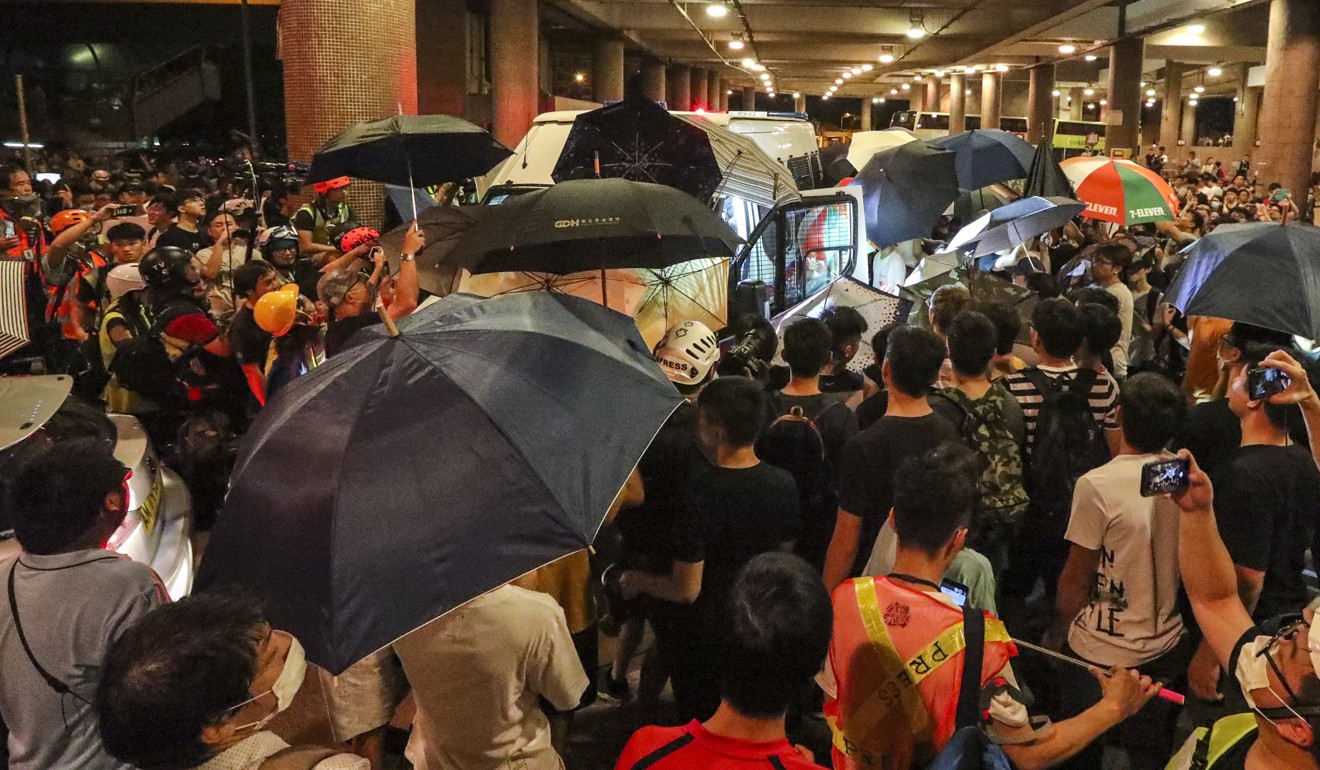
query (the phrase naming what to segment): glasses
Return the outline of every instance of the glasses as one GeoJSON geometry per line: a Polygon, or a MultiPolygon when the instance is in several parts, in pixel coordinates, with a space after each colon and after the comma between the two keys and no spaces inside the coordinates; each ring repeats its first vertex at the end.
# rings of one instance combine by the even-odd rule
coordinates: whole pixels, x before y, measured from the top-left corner
{"type": "MultiPolygon", "coordinates": [[[[1299,617],[1291,623],[1281,626],[1271,638],[1269,642],[1258,651],[1256,655],[1265,657],[1266,662],[1279,680],[1289,697],[1289,703],[1300,705],[1298,697],[1287,680],[1281,668],[1275,660],[1271,652],[1280,642],[1293,640],[1303,628],[1309,630],[1309,626],[1303,618],[1299,617]]],[[[1305,646],[1309,653],[1309,644],[1305,646]]]]}

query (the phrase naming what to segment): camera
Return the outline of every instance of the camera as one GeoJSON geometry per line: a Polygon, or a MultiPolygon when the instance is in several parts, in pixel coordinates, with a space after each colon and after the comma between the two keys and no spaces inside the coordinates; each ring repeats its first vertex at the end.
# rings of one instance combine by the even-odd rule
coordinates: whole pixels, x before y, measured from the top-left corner
{"type": "Polygon", "coordinates": [[[1287,389],[1291,383],[1291,379],[1281,370],[1260,366],[1250,368],[1247,372],[1247,392],[1250,399],[1255,400],[1264,400],[1287,389]]]}

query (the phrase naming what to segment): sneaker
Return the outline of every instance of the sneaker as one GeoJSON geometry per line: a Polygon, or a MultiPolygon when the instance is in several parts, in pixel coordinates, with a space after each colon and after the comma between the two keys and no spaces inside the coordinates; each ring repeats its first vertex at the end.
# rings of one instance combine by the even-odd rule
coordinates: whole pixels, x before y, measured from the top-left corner
{"type": "Polygon", "coordinates": [[[621,703],[630,699],[631,695],[630,686],[626,678],[622,679],[613,679],[611,666],[603,666],[599,674],[598,693],[602,698],[617,703],[621,703]]]}

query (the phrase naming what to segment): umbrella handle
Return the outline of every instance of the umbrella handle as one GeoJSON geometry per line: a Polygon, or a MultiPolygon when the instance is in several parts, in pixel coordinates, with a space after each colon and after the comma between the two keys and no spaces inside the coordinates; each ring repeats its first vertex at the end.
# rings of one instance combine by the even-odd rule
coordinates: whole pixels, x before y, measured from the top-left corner
{"type": "Polygon", "coordinates": [[[378,313],[387,331],[389,337],[398,337],[400,333],[394,321],[384,306],[379,308],[378,313]]]}

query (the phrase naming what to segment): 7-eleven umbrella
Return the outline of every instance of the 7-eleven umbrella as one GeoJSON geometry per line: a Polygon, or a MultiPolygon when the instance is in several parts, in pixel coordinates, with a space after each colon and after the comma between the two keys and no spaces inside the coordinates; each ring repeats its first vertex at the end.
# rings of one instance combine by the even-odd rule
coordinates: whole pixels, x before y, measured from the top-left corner
{"type": "Polygon", "coordinates": [[[1123,225],[1146,223],[1173,219],[1177,212],[1177,197],[1167,183],[1156,173],[1128,160],[1114,160],[1097,157],[1076,157],[1062,161],[1061,167],[1076,191],[1076,197],[1087,204],[1082,216],[1123,225]]]}

